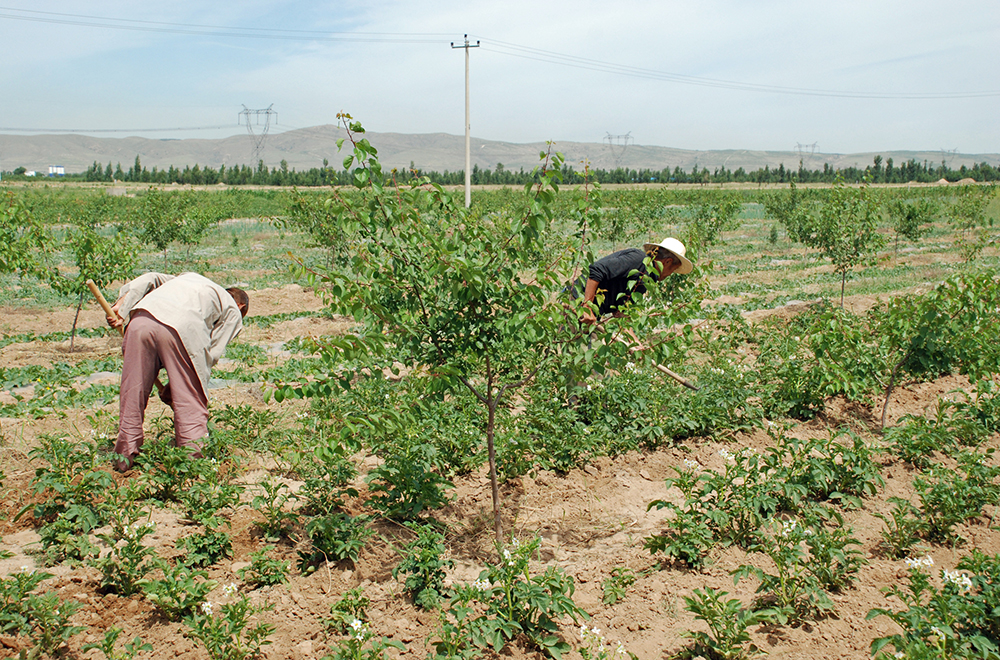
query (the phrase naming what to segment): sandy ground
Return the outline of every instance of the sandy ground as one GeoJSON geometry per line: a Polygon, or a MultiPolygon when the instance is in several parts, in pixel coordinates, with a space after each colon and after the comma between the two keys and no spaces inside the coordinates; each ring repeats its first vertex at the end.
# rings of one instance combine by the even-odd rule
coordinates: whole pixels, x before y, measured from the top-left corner
{"type": "MultiPolygon", "coordinates": [[[[516,480],[503,487],[504,526],[520,538],[542,537],[541,554],[532,567],[539,573],[552,564],[563,568],[576,580],[575,602],[593,616],[588,624],[598,627],[610,642],[619,641],[642,660],[667,658],[684,648],[683,631],[704,628],[684,608],[683,597],[705,586],[724,589],[748,604],[756,584],[745,580],[735,587],[730,572],[745,562],[764,566],[762,556],[731,548],[717,548],[704,570],[662,565],[643,548],[643,539],[661,529],[665,512],[645,509],[652,499],[680,499],[680,492],[666,490],[663,479],[685,459],[695,459],[708,468],[723,468],[719,449],[764,448],[771,442],[766,433],[759,431],[730,439],[702,438],[660,451],[605,458],[564,475],[542,472],[516,480]],[[619,566],[646,572],[615,606],[602,604],[602,582],[619,566]]],[[[369,613],[373,630],[401,642],[407,650],[389,657],[425,658],[437,624],[437,613],[417,610],[390,574],[399,557],[391,546],[409,538],[398,526],[383,521],[357,561],[326,565],[307,577],[293,570],[290,584],[256,590],[250,598],[275,606],[264,618],[277,627],[265,652],[268,658],[320,658],[332,648],[321,621],[344,590],[361,585],[372,602],[369,613]]],[[[912,467],[887,459],[882,470],[887,485],[861,509],[845,511],[846,524],[852,527],[867,560],[852,588],[834,596],[836,615],[794,627],[753,627],[753,642],[773,659],[868,658],[871,639],[895,631],[887,618],[865,619],[871,607],[890,605],[880,589],[898,583],[905,574],[903,563],[882,557],[877,549],[883,524],[874,514],[887,512],[889,496],[912,497],[912,467]]],[[[70,642],[69,657],[98,658],[99,652],[80,653],[80,645],[98,640],[112,624],[124,628],[123,640],[139,635],[154,646],[153,658],[205,658],[207,653],[184,635],[184,624],[165,621],[142,595],[126,598],[98,593],[98,572],[91,567],[60,565],[46,569],[55,574],[42,587],[83,604],[73,621],[88,628],[70,642]]],[[[29,499],[29,484],[34,469],[26,455],[41,433],[59,431],[88,434],[87,411],[72,410],[38,420],[3,419],[3,494],[0,548],[15,554],[0,564],[0,575],[35,565],[30,550],[38,538],[29,518],[14,523],[11,518],[29,499]]],[[[447,525],[450,555],[455,562],[449,580],[473,581],[492,554],[489,478],[482,472],[456,480],[455,500],[436,516],[447,525]]],[[[80,339],[72,355],[64,344],[12,344],[0,350],[0,364],[14,366],[108,356],[120,351],[119,338],[80,339]]],[[[252,523],[261,515],[246,505],[231,515],[234,557],[209,569],[210,577],[222,584],[239,581],[236,572],[262,544],[252,523]]],[[[964,378],[951,376],[932,382],[907,385],[897,391],[890,409],[890,423],[906,413],[919,414],[953,390],[969,388],[964,378]]],[[[278,323],[266,329],[248,325],[239,340],[267,345],[294,337],[344,332],[346,322],[309,318],[278,323]]],[[[950,568],[974,546],[990,554],[1000,552],[1000,535],[982,519],[960,530],[969,543],[963,548],[927,547],[938,568],[950,568]]],[[[790,435],[827,437],[828,430],[845,424],[860,431],[871,412],[833,399],[824,416],[792,427],[790,435]]],[[[319,309],[321,304],[311,292],[292,286],[253,293],[252,314],[268,314],[296,309],[319,309]]],[[[0,310],[7,333],[69,329],[71,311],[0,310]]],[[[173,510],[156,510],[157,530],[151,541],[163,557],[177,556],[176,540],[197,530],[173,510]]],[[[265,404],[259,386],[241,385],[211,391],[212,406],[241,403],[265,404]]],[[[17,657],[19,640],[0,636],[0,657],[17,657]]],[[[535,658],[539,655],[514,644],[502,652],[505,658],[535,658]]],[[[104,315],[91,308],[83,312],[82,327],[98,327],[104,315]]],[[[251,482],[261,479],[269,465],[250,465],[241,479],[251,482]]],[[[567,623],[562,634],[575,647],[579,641],[578,628],[567,623]]],[[[360,499],[347,503],[352,512],[361,512],[365,486],[359,477],[360,499]]],[[[295,564],[295,548],[289,542],[278,547],[283,557],[295,564]]],[[[157,400],[150,406],[150,418],[167,412],[157,400]]],[[[225,600],[219,587],[209,599],[225,600]]],[[[371,458],[359,457],[363,465],[372,465],[371,458]]]]}

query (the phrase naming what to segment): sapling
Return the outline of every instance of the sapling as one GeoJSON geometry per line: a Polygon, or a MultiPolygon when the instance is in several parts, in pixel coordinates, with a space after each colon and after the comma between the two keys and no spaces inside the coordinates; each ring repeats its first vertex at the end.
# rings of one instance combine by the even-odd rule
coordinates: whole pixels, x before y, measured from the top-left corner
{"type": "Polygon", "coordinates": [[[124,233],[114,229],[110,236],[105,236],[99,220],[82,216],[68,232],[64,245],[73,253],[76,272],[69,277],[56,270],[50,271],[48,280],[53,289],[67,295],[76,295],[78,300],[71,333],[70,348],[72,353],[79,315],[84,299],[89,293],[86,283],[90,279],[102,288],[117,280],[129,280],[137,263],[138,250],[135,245],[124,233]]]}
{"type": "Polygon", "coordinates": [[[47,262],[53,250],[53,236],[30,212],[19,196],[9,190],[4,192],[0,209],[0,274],[14,273],[24,276],[44,277],[49,267],[47,262]]]}
{"type": "Polygon", "coordinates": [[[833,263],[834,271],[841,276],[841,308],[843,304],[847,275],[857,265],[873,262],[878,251],[885,243],[885,237],[878,232],[878,221],[882,210],[878,194],[871,189],[867,180],[860,188],[849,188],[842,179],[838,179],[832,191],[815,215],[809,221],[810,230],[804,241],[809,246],[819,248],[833,263]]]}
{"type": "Polygon", "coordinates": [[[995,184],[985,186],[969,185],[960,188],[955,201],[948,210],[950,216],[949,223],[960,232],[960,250],[965,261],[970,262],[979,255],[989,242],[989,229],[994,225],[994,219],[986,213],[986,208],[994,196],[997,189],[995,184]]]}
{"type": "MultiPolygon", "coordinates": [[[[427,370],[433,377],[432,387],[441,393],[464,389],[476,397],[483,415],[493,503],[494,532],[498,541],[502,539],[499,484],[496,466],[496,419],[498,407],[543,371],[565,362],[574,376],[595,367],[604,370],[608,356],[586,348],[576,309],[567,309],[551,295],[565,287],[564,277],[587,252],[588,229],[599,219],[594,207],[600,197],[592,190],[576,195],[570,213],[580,244],[545,245],[546,233],[555,218],[554,200],[559,188],[563,159],[558,155],[547,155],[537,184],[528,186],[523,200],[511,214],[473,215],[445,189],[421,179],[411,186],[398,186],[380,165],[376,150],[363,135],[364,129],[348,115],[341,115],[353,148],[344,165],[352,170],[357,195],[335,190],[325,204],[350,241],[344,265],[315,271],[302,267],[312,280],[325,282],[333,310],[351,315],[358,323],[355,333],[330,339],[322,350],[335,361],[390,355],[405,357],[406,365],[427,370]],[[539,256],[552,253],[552,261],[539,256]]],[[[352,378],[342,371],[311,383],[279,389],[275,397],[320,395],[337,383],[348,387],[352,378]]],[[[640,334],[654,325],[646,312],[636,312],[630,320],[640,334]]],[[[614,360],[621,359],[628,349],[609,340],[614,360]]],[[[612,338],[613,329],[602,332],[612,338]]]]}
{"type": "Polygon", "coordinates": [[[903,199],[895,199],[886,204],[886,210],[889,216],[895,234],[894,251],[898,253],[899,242],[900,236],[914,242],[929,232],[926,226],[938,211],[937,205],[930,200],[922,199],[911,202],[903,199]]]}

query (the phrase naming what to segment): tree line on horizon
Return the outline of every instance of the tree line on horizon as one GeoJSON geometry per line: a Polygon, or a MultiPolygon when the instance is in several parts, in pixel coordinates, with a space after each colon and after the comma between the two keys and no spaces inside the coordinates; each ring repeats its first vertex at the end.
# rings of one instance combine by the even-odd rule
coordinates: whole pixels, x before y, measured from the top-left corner
{"type": "MultiPolygon", "coordinates": [[[[695,164],[689,172],[680,166],[658,170],[647,168],[588,169],[585,176],[589,181],[607,184],[652,183],[720,184],[729,183],[773,184],[782,183],[833,183],[839,179],[849,183],[929,183],[944,179],[950,182],[971,178],[979,182],[1000,181],[1000,168],[985,162],[953,169],[944,161],[937,165],[910,159],[899,165],[877,154],[870,166],[861,167],[834,168],[826,162],[822,169],[807,169],[801,160],[797,169],[786,168],[782,162],[776,169],[768,165],[749,172],[742,167],[732,170],[723,166],[712,170],[695,164]]],[[[245,165],[210,167],[191,166],[147,169],[137,155],[132,166],[125,171],[119,162],[114,169],[109,161],[105,167],[96,161],[83,173],[69,174],[61,178],[91,182],[134,182],[163,184],[292,186],[309,187],[351,185],[353,173],[331,167],[325,158],[321,167],[298,171],[282,160],[278,166],[269,168],[260,160],[255,168],[245,165]]],[[[497,162],[495,169],[473,167],[470,180],[473,185],[522,185],[538,182],[538,171],[512,170],[497,162]]],[[[411,161],[409,168],[393,171],[396,180],[402,184],[423,176],[440,185],[464,185],[464,170],[438,172],[422,170],[411,161]]],[[[563,180],[570,183],[582,181],[585,173],[564,164],[562,170],[563,180]]],[[[20,167],[4,176],[24,177],[26,168],[20,167]]]]}

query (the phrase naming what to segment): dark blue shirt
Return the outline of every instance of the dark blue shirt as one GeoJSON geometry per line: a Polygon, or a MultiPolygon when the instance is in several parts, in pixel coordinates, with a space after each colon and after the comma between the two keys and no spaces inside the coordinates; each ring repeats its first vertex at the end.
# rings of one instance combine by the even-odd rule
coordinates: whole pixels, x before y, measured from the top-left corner
{"type": "MultiPolygon", "coordinates": [[[[647,273],[643,262],[646,254],[643,250],[636,248],[628,248],[606,256],[591,264],[588,277],[598,282],[597,300],[603,295],[598,314],[599,317],[616,311],[622,306],[631,302],[631,293],[636,292],[643,293],[647,291],[641,281],[641,276],[647,273]]],[[[584,290],[580,287],[586,285],[586,281],[582,276],[577,283],[577,296],[584,290]]]]}

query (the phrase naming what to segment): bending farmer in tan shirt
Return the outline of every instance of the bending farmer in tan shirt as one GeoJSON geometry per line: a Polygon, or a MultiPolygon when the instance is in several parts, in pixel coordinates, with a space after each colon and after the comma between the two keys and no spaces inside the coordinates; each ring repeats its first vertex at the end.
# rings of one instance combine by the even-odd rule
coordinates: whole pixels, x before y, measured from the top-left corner
{"type": "Polygon", "coordinates": [[[197,273],[185,273],[177,276],[149,272],[121,287],[118,300],[112,307],[118,317],[108,317],[108,324],[114,328],[125,324],[122,377],[120,391],[120,420],[115,452],[122,457],[115,467],[122,471],[130,468],[143,443],[143,426],[145,410],[154,382],[161,368],[166,369],[169,382],[160,396],[174,411],[175,445],[192,449],[194,457],[200,457],[201,442],[207,435],[208,406],[207,393],[211,369],[223,355],[227,344],[240,332],[249,304],[247,293],[237,288],[225,289],[197,273]]]}

